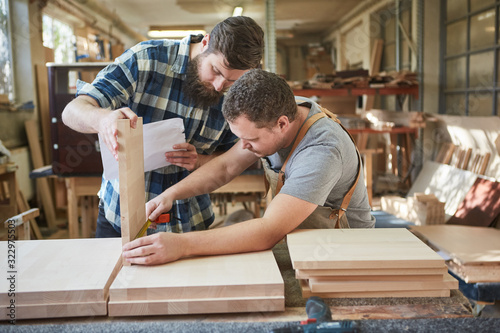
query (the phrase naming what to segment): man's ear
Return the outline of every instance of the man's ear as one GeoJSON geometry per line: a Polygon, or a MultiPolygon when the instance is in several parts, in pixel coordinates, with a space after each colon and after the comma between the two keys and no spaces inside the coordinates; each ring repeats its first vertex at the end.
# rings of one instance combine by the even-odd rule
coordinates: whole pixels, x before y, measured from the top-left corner
{"type": "Polygon", "coordinates": [[[208,47],[209,42],[210,38],[210,35],[208,34],[206,34],[203,38],[201,42],[202,48],[201,52],[204,52],[208,47]]]}
{"type": "Polygon", "coordinates": [[[278,127],[281,131],[289,129],[288,128],[290,123],[288,117],[284,115],[283,115],[279,117],[277,121],[277,125],[278,127]]]}

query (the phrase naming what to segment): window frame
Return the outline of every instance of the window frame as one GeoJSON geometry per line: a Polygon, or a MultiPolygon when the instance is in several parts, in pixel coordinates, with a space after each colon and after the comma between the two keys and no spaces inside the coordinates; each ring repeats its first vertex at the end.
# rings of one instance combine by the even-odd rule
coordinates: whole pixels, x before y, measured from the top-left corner
{"type": "Polygon", "coordinates": [[[467,0],[467,7],[466,14],[455,18],[451,20],[447,20],[447,0],[441,0],[440,13],[440,46],[440,75],[439,114],[446,114],[453,115],[457,113],[448,113],[446,99],[451,96],[464,96],[464,112],[463,116],[470,116],[470,95],[489,93],[492,95],[491,116],[498,116],[500,85],[498,85],[498,65],[500,48],[499,35],[499,27],[500,1],[498,0],[491,4],[472,12],[470,0],[467,0]],[[471,18],[481,13],[493,9],[495,10],[495,19],[494,45],[477,49],[471,50],[471,18]],[[491,87],[470,87],[470,60],[471,56],[489,52],[493,52],[493,75],[491,87]],[[466,19],[466,51],[457,54],[447,55],[447,29],[449,25],[463,20],[466,19]],[[447,84],[447,62],[453,60],[465,57],[465,87],[448,89],[447,84]]]}

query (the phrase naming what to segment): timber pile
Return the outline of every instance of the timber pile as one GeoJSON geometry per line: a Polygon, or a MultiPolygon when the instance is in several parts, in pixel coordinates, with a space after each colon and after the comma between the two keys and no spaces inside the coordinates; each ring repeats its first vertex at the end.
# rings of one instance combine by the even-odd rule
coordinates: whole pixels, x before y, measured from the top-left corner
{"type": "Polygon", "coordinates": [[[260,252],[231,255],[190,258],[158,266],[124,266],[110,288],[109,315],[116,316],[167,315],[183,314],[253,312],[284,311],[284,282],[271,250],[260,252]]]}
{"type": "Polygon", "coordinates": [[[318,296],[326,298],[402,297],[450,297],[450,289],[458,289],[458,281],[449,275],[443,259],[408,230],[400,228],[389,228],[385,229],[339,229],[317,230],[297,230],[287,236],[287,242],[293,267],[301,284],[303,297],[318,296]]]}
{"type": "Polygon", "coordinates": [[[470,226],[448,225],[436,225],[434,226],[412,226],[410,230],[426,241],[431,246],[450,257],[447,263],[449,269],[467,283],[486,282],[500,282],[500,230],[493,228],[470,226]]]}
{"type": "Polygon", "coordinates": [[[6,274],[0,281],[0,320],[69,317],[94,316],[105,316],[107,312],[107,303],[109,288],[114,277],[115,267],[121,255],[121,239],[81,239],[16,241],[13,248],[9,246],[8,242],[0,242],[0,251],[6,254],[5,260],[0,263],[0,270],[6,274]],[[9,256],[9,263],[6,255],[12,255],[16,256],[9,256]]]}

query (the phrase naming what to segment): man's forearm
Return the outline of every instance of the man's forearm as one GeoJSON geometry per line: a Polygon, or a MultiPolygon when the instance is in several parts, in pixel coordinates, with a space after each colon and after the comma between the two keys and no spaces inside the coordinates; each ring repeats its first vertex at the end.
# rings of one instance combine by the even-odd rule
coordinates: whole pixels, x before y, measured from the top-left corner
{"type": "Polygon", "coordinates": [[[99,133],[99,125],[103,117],[112,111],[100,108],[96,101],[88,96],[82,95],[69,102],[63,111],[62,115],[62,119],[65,125],[76,131],[83,133],[99,133]]]}

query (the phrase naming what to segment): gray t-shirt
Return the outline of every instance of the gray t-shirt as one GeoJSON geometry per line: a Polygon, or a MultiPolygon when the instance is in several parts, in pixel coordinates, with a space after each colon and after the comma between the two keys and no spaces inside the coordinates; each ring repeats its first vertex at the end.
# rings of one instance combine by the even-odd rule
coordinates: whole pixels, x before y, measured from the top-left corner
{"type": "MultiPolygon", "coordinates": [[[[321,206],[339,209],[342,201],[349,189],[355,181],[359,163],[354,143],[340,125],[330,119],[325,117],[313,124],[295,150],[289,160],[285,170],[285,182],[280,192],[321,206]]],[[[363,170],[361,167],[359,180],[347,210],[346,215],[351,228],[370,228],[374,226],[375,219],[372,215],[364,179],[363,170]]],[[[266,158],[271,166],[276,171],[281,168],[291,149],[291,145],[266,158]]],[[[311,108],[307,118],[321,111],[316,103],[309,99],[298,97],[297,104],[311,108]]]]}

